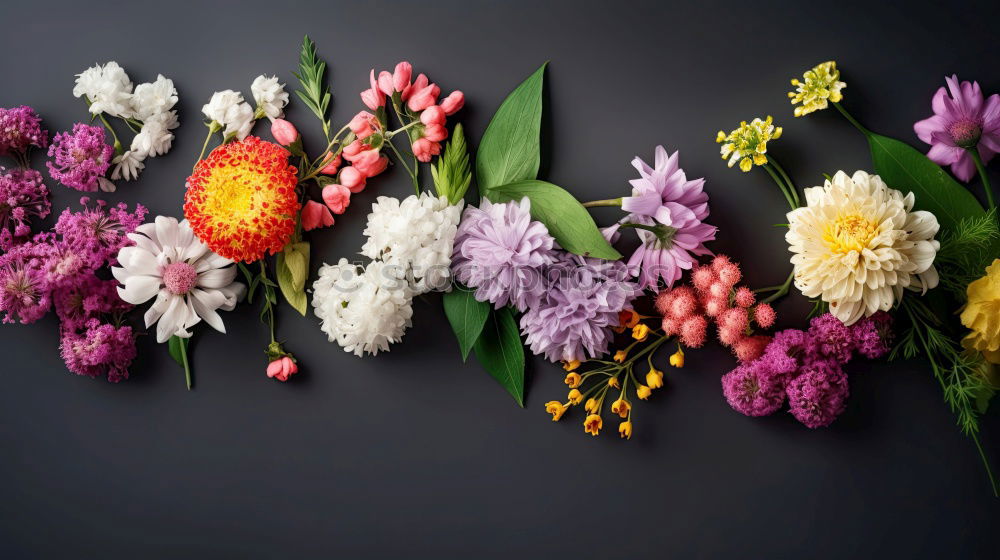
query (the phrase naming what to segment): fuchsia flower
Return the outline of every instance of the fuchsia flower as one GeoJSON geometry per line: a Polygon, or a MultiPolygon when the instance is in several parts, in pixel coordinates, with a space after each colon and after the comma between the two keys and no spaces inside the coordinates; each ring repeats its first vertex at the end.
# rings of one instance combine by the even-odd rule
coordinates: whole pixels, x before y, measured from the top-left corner
{"type": "Polygon", "coordinates": [[[41,119],[30,106],[21,106],[14,108],[0,108],[0,156],[13,155],[23,155],[32,146],[40,148],[48,147],[48,132],[41,128],[41,119]]]}
{"type": "Polygon", "coordinates": [[[942,166],[950,165],[953,173],[964,182],[970,181],[975,172],[974,161],[968,150],[976,148],[984,164],[1000,151],[1000,95],[994,94],[985,99],[978,83],[965,81],[959,83],[957,76],[946,77],[947,89],[941,86],[932,99],[933,116],[915,123],[914,129],[920,140],[932,146],[927,155],[932,160],[942,166]]]}
{"type": "Polygon", "coordinates": [[[41,173],[31,169],[22,169],[6,170],[0,167],[0,251],[7,251],[16,244],[28,238],[31,234],[30,219],[35,218],[45,218],[50,212],[49,191],[43,183],[41,173]]]}
{"type": "Polygon", "coordinates": [[[112,162],[114,151],[112,146],[106,143],[105,128],[82,123],[75,123],[71,133],[61,132],[56,135],[48,151],[51,160],[46,163],[52,178],[65,186],[79,190],[91,192],[98,190],[99,185],[103,191],[114,191],[114,186],[104,176],[112,162]]]}
{"type": "Polygon", "coordinates": [[[301,222],[304,230],[309,231],[314,229],[332,226],[334,223],[334,219],[328,207],[314,201],[310,200],[305,203],[301,212],[301,222]]]}

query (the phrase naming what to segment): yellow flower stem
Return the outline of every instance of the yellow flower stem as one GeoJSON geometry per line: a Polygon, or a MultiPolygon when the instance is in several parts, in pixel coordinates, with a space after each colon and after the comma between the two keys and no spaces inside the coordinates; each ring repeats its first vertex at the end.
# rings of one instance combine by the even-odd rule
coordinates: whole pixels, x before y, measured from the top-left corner
{"type": "Polygon", "coordinates": [[[843,108],[841,104],[837,102],[831,102],[832,105],[853,125],[866,136],[868,136],[872,133],[866,128],[843,108]]]}
{"type": "Polygon", "coordinates": [[[990,183],[987,175],[986,170],[979,153],[977,147],[973,147],[967,149],[973,160],[980,177],[987,198],[989,210],[994,211],[996,207],[990,183]]]}
{"type": "Polygon", "coordinates": [[[795,203],[796,207],[801,206],[801,201],[796,187],[788,174],[784,170],[773,156],[768,156],[769,163],[774,166],[778,173],[784,180],[787,187],[795,203]]]}
{"type": "Polygon", "coordinates": [[[612,199],[608,199],[591,201],[582,203],[582,207],[583,206],[587,208],[594,207],[622,207],[622,197],[612,199]]]}
{"type": "Polygon", "coordinates": [[[792,210],[796,209],[798,206],[787,187],[772,166],[769,163],[762,166],[772,178],[788,202],[789,206],[792,210]]]}

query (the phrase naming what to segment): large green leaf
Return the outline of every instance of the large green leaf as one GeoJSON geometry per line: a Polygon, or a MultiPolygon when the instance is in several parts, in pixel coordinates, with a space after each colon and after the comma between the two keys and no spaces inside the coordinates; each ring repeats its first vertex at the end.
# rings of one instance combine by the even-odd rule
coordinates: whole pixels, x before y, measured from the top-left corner
{"type": "Polygon", "coordinates": [[[511,394],[522,408],[524,405],[524,376],[525,364],[524,349],[522,345],[516,321],[510,308],[505,307],[490,313],[482,332],[474,346],[477,358],[487,371],[511,394]]]}
{"type": "Polygon", "coordinates": [[[524,196],[530,199],[532,217],[546,225],[550,233],[563,249],[580,255],[613,260],[619,259],[623,256],[611,246],[603,236],[587,210],[567,191],[551,183],[538,180],[525,180],[500,186],[491,190],[488,196],[493,201],[520,201],[524,196]]]}
{"type": "Polygon", "coordinates": [[[307,297],[304,290],[304,286],[308,272],[310,247],[308,241],[288,244],[283,251],[279,253],[276,260],[278,285],[283,295],[290,305],[305,317],[307,310],[307,297]]]}
{"type": "Polygon", "coordinates": [[[445,312],[458,341],[464,362],[474,345],[479,338],[490,312],[491,305],[486,302],[481,302],[475,299],[473,290],[461,285],[456,284],[451,291],[443,294],[443,303],[445,312]]]}
{"type": "Polygon", "coordinates": [[[868,137],[875,171],[890,187],[906,193],[913,192],[915,199],[915,208],[933,213],[944,230],[953,230],[963,218],[977,217],[984,214],[984,209],[969,191],[923,154],[904,142],[869,132],[868,137]]]}
{"type": "Polygon", "coordinates": [[[480,191],[484,195],[492,188],[509,183],[537,177],[540,159],[540,134],[544,72],[546,63],[519,85],[504,101],[491,120],[480,142],[476,159],[477,179],[480,191]]]}

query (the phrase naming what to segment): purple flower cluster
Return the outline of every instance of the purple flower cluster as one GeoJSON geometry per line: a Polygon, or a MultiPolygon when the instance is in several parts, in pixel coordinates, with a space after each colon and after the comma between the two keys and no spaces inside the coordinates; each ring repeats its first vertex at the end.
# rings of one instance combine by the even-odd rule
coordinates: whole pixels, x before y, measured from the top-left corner
{"type": "Polygon", "coordinates": [[[43,183],[41,173],[31,169],[22,169],[6,170],[0,166],[0,251],[9,250],[15,245],[26,240],[31,234],[30,218],[45,218],[50,212],[49,191],[43,183]]]}
{"type": "Polygon", "coordinates": [[[105,142],[105,128],[76,122],[71,133],[63,132],[57,134],[47,152],[52,161],[47,162],[47,166],[53,179],[70,188],[90,192],[98,190],[99,180],[103,178],[112,161],[113,148],[105,142]]]}
{"type": "Polygon", "coordinates": [[[109,208],[100,200],[92,207],[84,197],[82,210],[74,212],[68,209],[61,214],[53,231],[38,234],[0,255],[0,322],[28,324],[38,320],[54,307],[60,322],[61,354],[68,368],[75,373],[92,377],[103,376],[115,383],[128,377],[128,368],[136,353],[132,327],[121,325],[122,315],[133,307],[118,298],[115,281],[101,279],[96,273],[112,265],[120,248],[133,244],[127,235],[144,221],[147,210],[139,204],[131,213],[123,203],[109,208]]]}
{"type": "Polygon", "coordinates": [[[48,132],[41,128],[41,119],[31,107],[24,106],[8,109],[0,107],[0,156],[13,156],[24,163],[26,151],[32,146],[44,149],[48,144],[48,132]]]}
{"type": "Polygon", "coordinates": [[[891,337],[891,315],[880,312],[848,327],[828,313],[813,319],[807,331],[789,329],[776,333],[761,358],[741,365],[722,377],[723,393],[732,408],[748,416],[763,416],[779,411],[787,399],[792,416],[810,428],[827,427],[845,408],[849,390],[847,376],[842,367],[858,354],[873,360],[888,354],[891,337]]]}

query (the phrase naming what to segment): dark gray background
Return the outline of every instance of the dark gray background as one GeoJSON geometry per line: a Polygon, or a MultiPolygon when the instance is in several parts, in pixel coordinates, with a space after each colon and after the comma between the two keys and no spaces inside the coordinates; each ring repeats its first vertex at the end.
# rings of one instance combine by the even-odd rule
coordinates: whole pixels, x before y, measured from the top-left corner
{"type": "MultiPolygon", "coordinates": [[[[543,402],[565,395],[559,367],[532,359],[525,411],[475,364],[463,365],[436,296],[416,304],[414,326],[390,354],[358,360],[327,341],[314,320],[282,308],[279,331],[304,368],[291,384],[275,383],[264,376],[266,331],[247,305],[225,316],[228,336],[202,329],[194,354],[197,390],[186,392],[179,369],[149,337],[143,338],[130,381],[117,385],[68,374],[57,354],[57,325],[52,317],[32,326],[4,325],[0,342],[4,371],[0,412],[0,550],[4,556],[154,556],[271,557],[283,554],[350,557],[709,557],[986,557],[994,555],[999,502],[991,497],[974,447],[957,429],[926,364],[853,364],[849,409],[831,428],[812,432],[785,414],[753,420],[732,412],[720,394],[719,377],[734,361],[718,348],[688,353],[688,367],[668,372],[667,387],[636,407],[635,438],[623,443],[611,422],[599,439],[583,434],[578,410],[556,425],[542,410],[543,402]]],[[[462,88],[469,102],[460,116],[475,144],[504,94],[545,60],[549,60],[544,177],[587,199],[625,194],[634,154],[650,157],[656,143],[679,150],[689,176],[707,176],[714,224],[723,226],[715,250],[736,254],[757,286],[781,282],[789,266],[782,232],[769,225],[780,221],[785,203],[764,173],[728,170],[718,156],[714,133],[757,115],[774,114],[786,135],[771,148],[801,185],[818,184],[822,173],[871,167],[863,138],[833,111],[793,120],[786,96],[788,80],[819,61],[836,59],[848,83],[845,103],[869,128],[917,143],[911,123],[930,114],[930,97],[952,71],[997,92],[996,4],[908,2],[893,6],[816,2],[699,4],[559,2],[244,2],[217,3],[51,2],[6,4],[0,43],[0,106],[32,104],[54,133],[86,118],[84,104],[71,96],[74,75],[93,63],[118,60],[138,83],[165,73],[179,87],[182,128],[170,155],[149,161],[141,182],[126,184],[110,199],[145,203],[153,213],[180,215],[184,179],[204,139],[199,110],[215,89],[248,89],[254,75],[275,73],[291,83],[302,34],[311,34],[330,65],[337,123],[357,113],[369,68],[388,68],[405,58],[447,90],[462,88]]],[[[356,199],[334,228],[314,235],[314,259],[331,261],[358,252],[367,208],[378,194],[407,196],[410,185],[401,170],[392,170],[356,199]]],[[[984,421],[984,443],[1000,466],[1000,418],[994,413],[984,421]]],[[[797,296],[780,305],[782,325],[801,325],[807,306],[797,296]]],[[[296,102],[289,112],[317,150],[315,120],[296,102]]],[[[54,185],[56,211],[79,194],[54,185]]]]}

